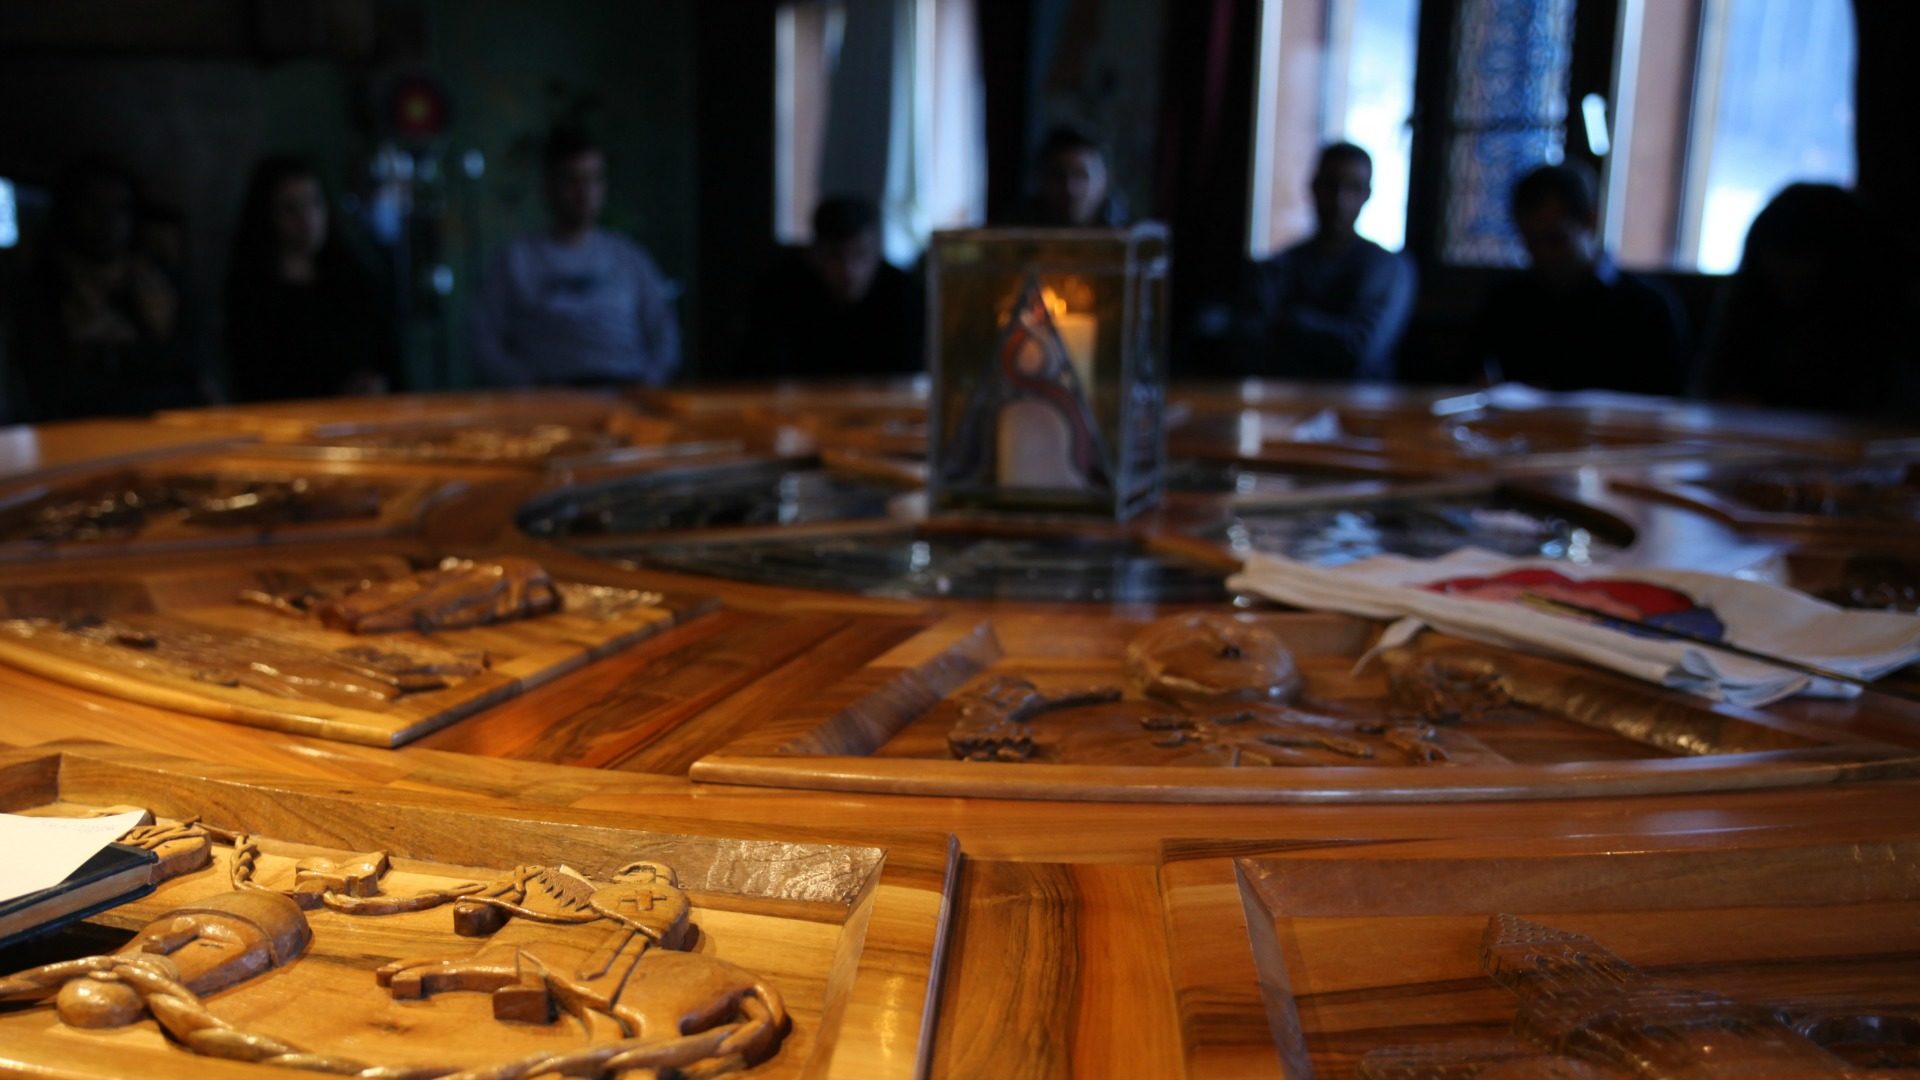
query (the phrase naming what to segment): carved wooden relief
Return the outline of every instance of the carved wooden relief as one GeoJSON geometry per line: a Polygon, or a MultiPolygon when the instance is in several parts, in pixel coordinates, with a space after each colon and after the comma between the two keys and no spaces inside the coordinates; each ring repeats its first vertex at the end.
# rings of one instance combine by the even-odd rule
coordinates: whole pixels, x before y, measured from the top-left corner
{"type": "Polygon", "coordinates": [[[428,504],[457,485],[421,477],[353,476],[293,471],[270,465],[247,468],[227,462],[207,461],[108,473],[0,494],[0,560],[42,557],[50,553],[82,555],[118,551],[166,550],[174,547],[260,543],[272,540],[365,537],[403,532],[413,528],[428,504]]]}
{"type": "Polygon", "coordinates": [[[55,679],[220,719],[387,746],[407,740],[471,711],[654,633],[705,604],[634,589],[555,580],[533,559],[506,556],[490,560],[450,559],[420,570],[398,557],[308,561],[112,579],[81,579],[0,586],[0,660],[55,679]]]}
{"type": "Polygon", "coordinates": [[[530,422],[522,424],[494,424],[357,433],[330,437],[324,443],[329,446],[372,451],[376,457],[411,461],[477,463],[520,462],[559,457],[577,457],[599,453],[628,445],[628,440],[612,426],[601,427],[559,423],[530,422]]]}
{"type": "Polygon", "coordinates": [[[1030,761],[1108,765],[1262,766],[1375,764],[1384,765],[1506,761],[1469,736],[1441,732],[1429,723],[1376,717],[1340,717],[1284,704],[1299,690],[1301,680],[1292,654],[1273,632],[1228,616],[1206,613],[1168,617],[1144,628],[1127,643],[1125,659],[1130,688],[1094,687],[1049,692],[1018,676],[994,675],[955,697],[960,717],[947,738],[955,757],[969,760],[1030,761]]]}
{"type": "Polygon", "coordinates": [[[1811,783],[1920,768],[1913,752],[1768,714],[1730,709],[1562,662],[1431,635],[1373,656],[1370,625],[1329,615],[1232,616],[1208,613],[1169,617],[1153,624],[1056,613],[945,621],[869,664],[847,691],[812,713],[789,714],[776,729],[741,740],[694,764],[696,780],[1001,797],[1177,800],[1422,799],[1541,797],[1618,791],[1699,790],[1725,785],[1811,783]]]}
{"type": "Polygon", "coordinates": [[[638,446],[666,443],[680,430],[674,423],[641,415],[608,396],[589,393],[546,393],[535,402],[514,394],[479,393],[318,401],[254,403],[219,408],[162,412],[156,419],[168,425],[255,433],[265,440],[252,449],[258,453],[348,461],[480,465],[587,464],[638,446]]]}
{"type": "MultiPolygon", "coordinates": [[[[171,808],[202,802],[229,822],[250,817],[292,826],[293,839],[233,831],[201,820],[162,819],[124,838],[162,856],[154,893],[92,917],[97,928],[75,939],[97,943],[105,927],[124,928],[131,937],[86,956],[54,946],[51,961],[1,975],[0,1071],[81,1059],[102,1063],[112,1075],[191,1077],[205,1057],[347,1075],[412,1077],[665,1076],[917,1076],[923,1071],[953,857],[946,844],[868,846],[649,832],[626,821],[555,825],[427,799],[387,807],[355,793],[270,790],[167,773],[138,755],[109,765],[69,759],[56,783],[84,785],[120,810],[144,792],[171,808]],[[439,858],[491,853],[499,862],[478,865],[335,844],[378,837],[439,858]]],[[[16,755],[0,755],[0,802],[19,811],[23,794],[6,783],[50,775],[14,767],[16,755]]],[[[52,793],[56,802],[28,812],[70,815],[107,809],[52,793]]]]}
{"type": "MultiPolygon", "coordinates": [[[[394,1065],[349,1058],[236,1025],[215,1015],[205,996],[298,962],[314,936],[304,910],[323,907],[347,917],[388,915],[452,905],[452,933],[490,942],[464,958],[397,959],[377,969],[372,979],[399,1000],[455,991],[487,991],[496,1020],[550,1026],[561,1011],[586,1024],[591,1012],[617,1026],[618,1037],[559,1053],[544,1053],[491,1064],[484,1075],[506,1078],[676,1068],[714,1075],[759,1061],[776,1050],[790,1023],[780,994],[757,976],[723,960],[687,952],[697,938],[689,902],[668,866],[642,862],[626,867],[609,882],[595,883],[564,869],[528,866],[495,883],[461,883],[405,897],[381,897],[378,887],[389,861],[383,852],[344,861],[304,859],[296,867],[294,888],[278,891],[253,880],[259,847],[250,837],[235,837],[228,862],[235,890],[164,912],[115,953],[49,964],[0,979],[0,1000],[54,1001],[61,1021],[78,1029],[120,1028],[148,1016],[193,1054],[363,1076],[394,1065]],[[517,917],[518,934],[498,932],[517,917]]],[[[409,1066],[408,1076],[466,1074],[469,1065],[409,1066]]]]}
{"type": "Polygon", "coordinates": [[[1716,517],[1744,531],[1796,535],[1831,542],[1855,542],[1895,552],[1910,549],[1914,523],[1920,519],[1920,463],[1909,453],[1863,464],[1841,465],[1825,461],[1741,468],[1677,465],[1645,478],[1620,478],[1613,486],[1635,495],[1672,503],[1716,517]]]}

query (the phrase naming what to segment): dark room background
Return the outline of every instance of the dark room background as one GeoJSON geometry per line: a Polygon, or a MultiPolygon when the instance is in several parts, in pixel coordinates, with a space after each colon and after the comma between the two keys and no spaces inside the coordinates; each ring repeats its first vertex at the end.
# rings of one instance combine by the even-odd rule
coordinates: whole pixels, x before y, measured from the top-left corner
{"type": "Polygon", "coordinates": [[[722,376],[746,296],[780,244],[804,241],[805,202],[831,188],[867,188],[889,217],[889,253],[906,262],[928,229],[1002,218],[1023,199],[1035,145],[1052,125],[1070,123],[1105,143],[1115,179],[1138,214],[1171,221],[1176,241],[1175,373],[1219,373],[1211,326],[1246,263],[1298,232],[1305,175],[1318,142],[1342,134],[1373,141],[1389,206],[1364,223],[1420,261],[1423,295],[1401,370],[1435,382],[1460,377],[1454,342],[1491,270],[1512,261],[1500,211],[1516,169],[1563,156],[1604,166],[1609,237],[1625,262],[1669,278],[1697,321],[1709,317],[1741,223],[1709,209],[1755,119],[1779,144],[1783,176],[1858,184],[1910,245],[1915,229],[1916,74],[1901,52],[1920,36],[1919,5],[1897,0],[1113,0],[172,0],[13,0],[0,13],[0,288],[29,256],[49,185],[80,154],[108,153],[142,175],[149,204],[177,227],[179,268],[202,367],[218,382],[221,290],[230,232],[251,163],[267,151],[294,151],[319,163],[368,262],[379,268],[400,310],[407,383],[419,389],[470,385],[463,329],[465,298],[492,248],[539,221],[539,140],[555,121],[582,121],[607,143],[610,225],[646,245],[672,283],[688,343],[685,377],[722,376]],[[909,149],[883,162],[846,134],[893,124],[885,146],[909,149]],[[908,70],[886,46],[904,34],[921,50],[908,70]],[[1780,79],[1781,50],[1814,67],[1780,79]]]}

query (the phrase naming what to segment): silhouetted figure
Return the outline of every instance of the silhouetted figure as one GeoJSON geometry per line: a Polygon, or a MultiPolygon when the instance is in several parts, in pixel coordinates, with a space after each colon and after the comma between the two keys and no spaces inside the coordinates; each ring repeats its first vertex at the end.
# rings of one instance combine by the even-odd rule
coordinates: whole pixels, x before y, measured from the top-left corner
{"type": "Polygon", "coordinates": [[[12,365],[17,394],[15,410],[24,418],[45,421],[93,416],[130,415],[202,403],[205,390],[186,342],[178,283],[134,246],[138,184],[132,174],[105,159],[86,159],[70,169],[53,190],[49,238],[43,256],[22,281],[12,365]]]}
{"type": "Polygon", "coordinates": [[[783,256],[760,286],[753,305],[747,339],[733,375],[759,377],[907,374],[923,367],[924,335],[924,295],[911,276],[883,260],[876,210],[870,202],[855,197],[822,200],[812,216],[813,239],[807,248],[783,256]]]}
{"type": "Polygon", "coordinates": [[[235,237],[226,293],[227,343],[231,395],[238,401],[255,401],[383,392],[397,383],[397,345],[392,317],[370,272],[355,258],[335,224],[333,211],[314,166],[296,158],[277,155],[262,159],[253,170],[235,237]]]}
{"type": "Polygon", "coordinates": [[[1023,214],[1020,224],[1043,227],[1096,228],[1121,227],[1132,223],[1124,198],[1112,185],[1106,156],[1098,143],[1081,131],[1065,126],[1053,128],[1044,141],[1036,161],[1037,171],[1034,197],[1023,214]]]}
{"type": "Polygon", "coordinates": [[[1356,234],[1356,222],[1371,193],[1372,163],[1366,151],[1350,143],[1334,143],[1323,149],[1310,186],[1317,222],[1316,232],[1308,239],[1253,267],[1241,307],[1242,369],[1248,374],[1302,378],[1388,380],[1394,376],[1394,356],[1416,298],[1416,275],[1410,261],[1356,234]]]}
{"type": "Polygon", "coordinates": [[[1853,193],[1831,185],[1802,183],[1788,186],[1765,207],[1750,226],[1741,263],[1715,320],[1705,391],[1712,397],[1770,405],[1870,415],[1911,416],[1920,411],[1913,370],[1912,341],[1901,351],[1899,276],[1891,255],[1867,208],[1853,193]]]}
{"type": "Polygon", "coordinates": [[[1604,248],[1599,234],[1594,179],[1589,171],[1571,164],[1539,167],[1517,183],[1512,195],[1512,217],[1529,256],[1529,268],[1493,285],[1479,318],[1477,339],[1490,381],[1512,380],[1551,390],[1601,388],[1649,394],[1675,395],[1686,389],[1687,371],[1684,318],[1674,297],[1659,283],[1619,269],[1604,248]]]}
{"type": "Polygon", "coordinates": [[[496,256],[484,280],[473,310],[473,339],[477,369],[483,380],[497,386],[601,386],[628,383],[662,384],[680,365],[679,327],[661,274],[651,257],[634,242],[597,227],[607,193],[603,148],[581,133],[558,129],[547,140],[544,156],[544,188],[550,224],[547,232],[518,237],[496,256]]]}

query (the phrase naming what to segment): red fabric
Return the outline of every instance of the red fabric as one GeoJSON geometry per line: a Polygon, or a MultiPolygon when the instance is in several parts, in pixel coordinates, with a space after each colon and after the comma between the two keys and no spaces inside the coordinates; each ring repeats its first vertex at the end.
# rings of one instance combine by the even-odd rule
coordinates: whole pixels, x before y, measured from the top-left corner
{"type": "Polygon", "coordinates": [[[1491,577],[1458,578],[1429,584],[1426,588],[1439,593],[1470,593],[1486,587],[1502,585],[1528,587],[1549,585],[1571,591],[1596,593],[1637,610],[1645,617],[1690,610],[1696,606],[1692,598],[1676,590],[1644,582],[1600,579],[1583,581],[1569,578],[1555,571],[1544,569],[1523,569],[1491,577]]]}

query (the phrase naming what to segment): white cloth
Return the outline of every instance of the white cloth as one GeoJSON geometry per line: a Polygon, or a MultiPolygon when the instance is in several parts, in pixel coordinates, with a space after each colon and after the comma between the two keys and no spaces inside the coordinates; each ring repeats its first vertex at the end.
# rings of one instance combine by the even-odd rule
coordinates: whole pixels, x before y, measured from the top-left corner
{"type": "Polygon", "coordinates": [[[1691,571],[1650,569],[1612,570],[1506,557],[1470,547],[1430,561],[1383,555],[1330,569],[1271,555],[1252,555],[1229,587],[1308,609],[1339,611],[1374,618],[1399,618],[1382,638],[1382,647],[1406,641],[1423,627],[1506,647],[1576,658],[1637,678],[1735,704],[1762,705],[1798,693],[1836,697],[1856,697],[1859,689],[1693,643],[1661,637],[1528,601],[1526,595],[1569,601],[1634,620],[1670,626],[1864,679],[1878,678],[1920,658],[1920,616],[1846,610],[1780,586],[1691,571]]]}

